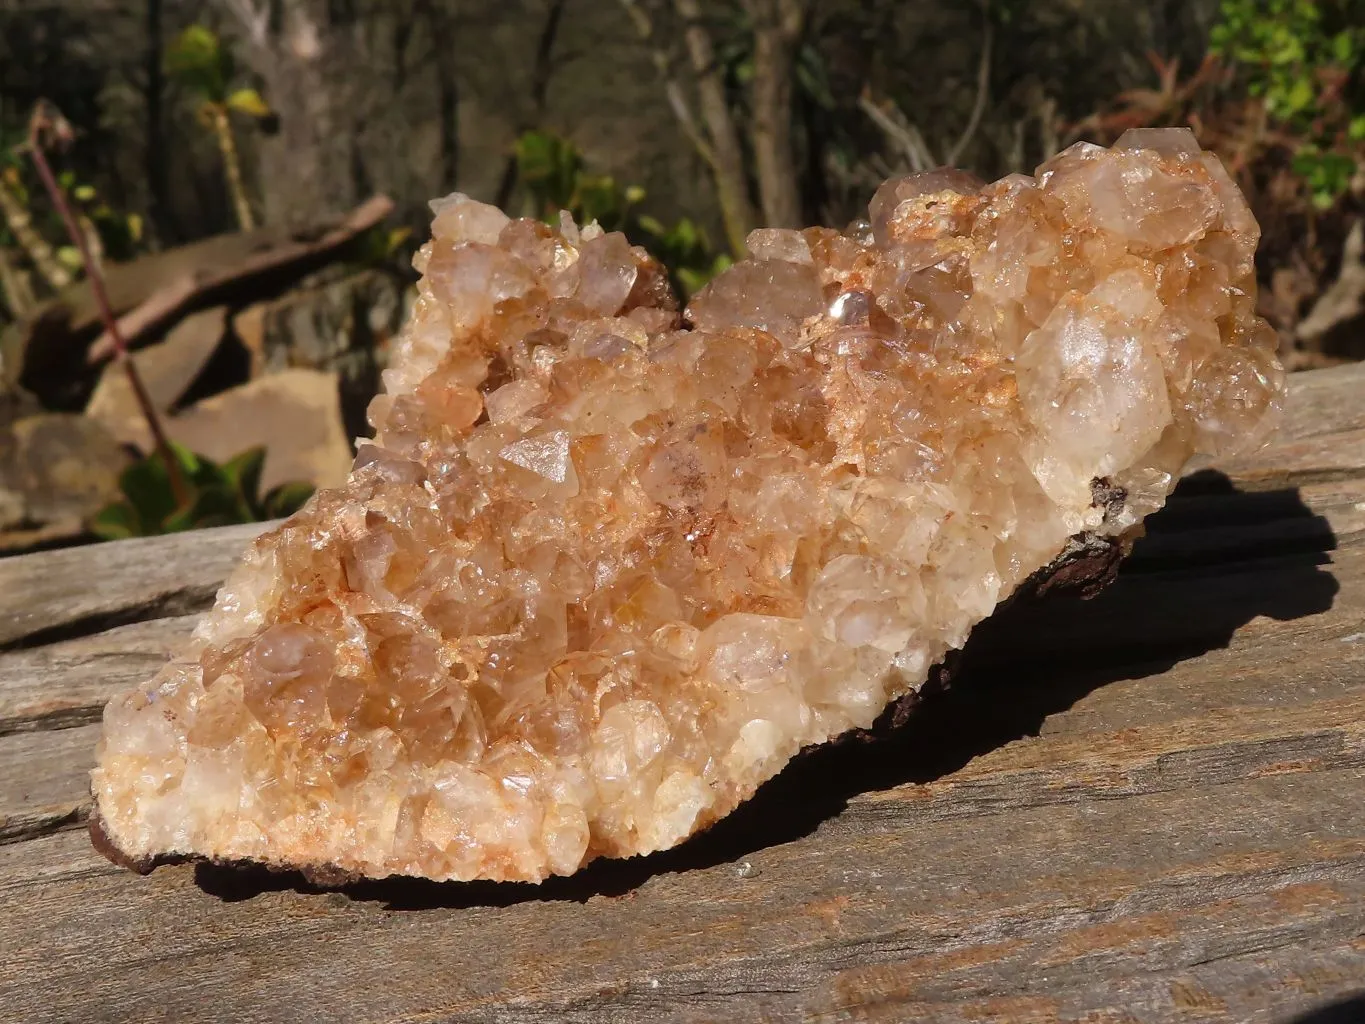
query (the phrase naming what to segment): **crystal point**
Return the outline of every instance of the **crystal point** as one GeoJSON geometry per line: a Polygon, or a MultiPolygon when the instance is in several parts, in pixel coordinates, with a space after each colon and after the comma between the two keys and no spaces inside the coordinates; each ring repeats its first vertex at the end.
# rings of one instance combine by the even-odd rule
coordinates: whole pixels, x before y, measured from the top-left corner
{"type": "Polygon", "coordinates": [[[662,269],[622,237],[595,228],[516,221],[457,194],[438,203],[419,297],[371,412],[376,438],[362,446],[346,487],[319,492],[301,512],[256,540],[187,647],[150,682],[109,702],[93,781],[99,837],[130,861],[189,855],[360,875],[532,880],[674,845],[734,809],[803,748],[870,724],[890,702],[911,692],[998,602],[1072,548],[1072,537],[1119,537],[1161,504],[1187,458],[1258,444],[1274,421],[1284,384],[1271,331],[1253,314],[1256,225],[1228,175],[1184,133],[1129,134],[1116,149],[1075,146],[1039,170],[988,185],[949,170],[889,182],[851,230],[761,231],[749,237],[754,256],[721,274],[692,300],[683,330],[662,269]]]}

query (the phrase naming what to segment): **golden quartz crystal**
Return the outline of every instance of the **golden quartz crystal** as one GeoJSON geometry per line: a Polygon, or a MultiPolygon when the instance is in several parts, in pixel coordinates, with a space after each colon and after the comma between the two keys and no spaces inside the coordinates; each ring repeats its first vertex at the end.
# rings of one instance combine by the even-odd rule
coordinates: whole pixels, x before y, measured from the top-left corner
{"type": "Polygon", "coordinates": [[[851,229],[756,230],[748,258],[718,276],[680,314],[663,268],[618,232],[516,219],[457,194],[434,204],[433,240],[419,253],[420,296],[369,414],[377,436],[362,443],[346,486],[323,492],[252,545],[185,649],[150,681],[108,704],[94,777],[96,836],[112,855],[139,866],[178,856],[251,861],[338,876],[540,880],[604,858],[666,850],[730,812],[804,748],[871,724],[889,703],[911,693],[1000,601],[1083,539],[1123,538],[1164,501],[1189,458],[1255,447],[1273,424],[1284,387],[1274,332],[1254,314],[1257,224],[1225,168],[1184,130],[1131,131],[1110,149],[1079,143],[1038,170],[984,186],[960,171],[938,171],[888,181],[851,229]]]}

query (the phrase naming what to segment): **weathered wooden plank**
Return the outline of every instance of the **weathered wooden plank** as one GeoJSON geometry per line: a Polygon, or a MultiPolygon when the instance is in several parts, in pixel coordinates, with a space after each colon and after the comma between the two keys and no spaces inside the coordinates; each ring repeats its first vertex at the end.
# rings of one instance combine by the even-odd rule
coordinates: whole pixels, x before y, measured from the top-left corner
{"type": "Polygon", "coordinates": [[[30,649],[0,653],[0,737],[11,732],[72,727],[97,721],[104,704],[115,694],[154,675],[174,649],[188,638],[200,616],[189,615],[128,624],[89,636],[78,637],[30,649]]]}
{"type": "MultiPolygon", "coordinates": [[[[606,865],[583,879],[545,888],[374,884],[358,888],[351,898],[272,889],[236,891],[214,871],[198,872],[207,886],[229,885],[226,902],[196,887],[191,867],[163,869],[144,880],[96,868],[88,857],[71,854],[71,874],[15,883],[11,861],[0,884],[0,944],[16,952],[0,964],[0,1002],[15,1019],[38,1021],[127,1017],[208,1021],[276,1018],[283,1006],[294,1020],[593,1021],[779,1019],[979,1020],[986,1007],[1036,1008],[1032,1020],[1080,1019],[1083,1014],[1126,1011],[1143,1024],[1188,1019],[1177,985],[1208,993],[1211,1020],[1238,1021],[1256,1006],[1302,1006],[1282,985],[1286,971],[1305,971],[1316,947],[1336,958],[1340,992],[1365,982],[1365,951],[1353,946],[1365,925],[1365,773],[1352,769],[1265,777],[1113,800],[1010,809],[992,816],[987,840],[979,819],[923,820],[910,800],[891,806],[905,813],[829,820],[810,841],[758,847],[747,855],[748,873],[701,845],[645,864],[606,865]],[[1240,967],[1227,974],[1200,970],[1222,960],[1240,967]]],[[[23,846],[52,848],[66,836],[23,846]]]]}
{"type": "Polygon", "coordinates": [[[98,725],[43,733],[20,733],[0,738],[0,843],[14,842],[79,824],[85,819],[89,805],[88,773],[94,762],[94,744],[98,737],[98,725]]]}
{"type": "MultiPolygon", "coordinates": [[[[842,751],[818,754],[813,761],[794,767],[772,789],[820,805],[814,814],[834,813],[850,795],[870,790],[845,811],[857,818],[861,806],[878,815],[884,803],[910,801],[924,819],[992,814],[1005,809],[1148,794],[1186,786],[1211,785],[1260,776],[1365,767],[1365,672],[1351,674],[1345,695],[1324,697],[1304,692],[1301,704],[1279,700],[1264,706],[1185,707],[1186,717],[1148,716],[1141,725],[1124,724],[1115,731],[1076,731],[1059,724],[1038,738],[993,745],[1016,736],[993,736],[982,724],[1002,721],[998,715],[974,722],[980,691],[925,708],[921,719],[892,741],[849,754],[842,751]],[[927,784],[879,793],[880,788],[927,780],[927,784]],[[953,736],[953,743],[935,742],[935,736],[953,736]],[[826,776],[831,764],[840,770],[826,776]]],[[[0,738],[0,841],[13,841],[83,821],[89,809],[87,778],[93,763],[97,726],[62,731],[49,740],[29,733],[0,738]]],[[[1097,717],[1092,707],[1088,719],[1093,727],[1097,717]]]]}
{"type": "Polygon", "coordinates": [[[930,702],[893,741],[823,750],[792,768],[709,834],[664,856],[599,866],[541,887],[373,882],[337,895],[293,889],[294,880],[179,865],[140,879],[107,866],[72,827],[83,814],[99,706],[111,691],[150,672],[193,620],[151,618],[204,605],[252,531],[206,534],[108,546],[116,572],[91,574],[89,559],[44,563],[49,585],[21,600],[12,586],[44,575],[27,558],[0,563],[0,612],[30,604],[30,618],[1,639],[0,760],[0,1020],[234,1020],[293,1019],[397,1021],[1025,1020],[1155,1024],[1180,1020],[1284,1022],[1293,1012],[1365,987],[1365,445],[1365,365],[1295,377],[1286,427],[1265,455],[1225,467],[1239,494],[1217,475],[1195,478],[1156,520],[1116,585],[1093,602],[1018,604],[974,639],[956,688],[930,702]],[[69,602],[55,578],[82,573],[84,592],[69,602]]]}
{"type": "Polygon", "coordinates": [[[1259,490],[1293,486],[1320,481],[1339,479],[1365,471],[1365,428],[1317,435],[1301,440],[1277,440],[1255,455],[1227,461],[1219,466],[1246,488],[1259,490]]]}
{"type": "Polygon", "coordinates": [[[1365,429],[1365,363],[1352,363],[1336,367],[1291,375],[1284,420],[1277,432],[1280,440],[1301,439],[1332,432],[1365,429]]]}
{"type": "MultiPolygon", "coordinates": [[[[1336,552],[1330,566],[1277,558],[1253,573],[1228,574],[1224,566],[1123,576],[1109,591],[1090,602],[1066,601],[1016,607],[973,639],[958,687],[931,704],[894,744],[842,769],[853,789],[952,771],[976,754],[1043,730],[1051,737],[1079,736],[1076,748],[1106,749],[1113,736],[1164,728],[1188,737],[1190,745],[1162,753],[1195,764],[1224,761],[1228,771],[1322,757],[1323,744],[1346,743],[1345,734],[1309,724],[1319,705],[1334,709],[1321,713],[1365,720],[1365,576],[1365,547],[1336,552]],[[1231,722],[1261,722],[1270,732],[1227,736],[1216,724],[1231,715],[1231,722]],[[904,756],[923,753],[918,773],[905,774],[904,756]]],[[[50,751],[41,738],[0,737],[0,823],[9,807],[28,807],[7,830],[14,835],[40,832],[83,817],[87,774],[93,763],[95,728],[54,736],[50,751]],[[40,762],[47,774],[43,784],[65,795],[38,810],[7,792],[40,762]]],[[[186,618],[121,628],[101,636],[0,656],[0,670],[11,660],[29,663],[47,651],[138,650],[142,669],[189,626],[186,618]]],[[[77,674],[78,687],[55,686],[47,700],[61,703],[66,720],[95,719],[106,694],[122,680],[94,680],[77,674]]],[[[15,686],[12,707],[33,709],[43,697],[15,686]]],[[[1029,788],[1013,778],[1023,800],[1029,788]]],[[[20,678],[1,670],[0,680],[20,678]]]]}
{"type": "Polygon", "coordinates": [[[247,542],[272,524],[246,525],[43,552],[0,560],[0,648],[46,642],[147,618],[178,615],[201,610],[209,604],[226,574],[238,561],[247,542]]]}
{"type": "MultiPolygon", "coordinates": [[[[1222,563],[1291,556],[1263,586],[1251,590],[1234,583],[1239,600],[1222,603],[1228,614],[1247,620],[1259,612],[1274,613],[1273,605],[1290,592],[1306,606],[1328,604],[1340,573],[1309,563],[1309,556],[1334,548],[1354,548],[1365,540],[1365,478],[1314,484],[1298,491],[1245,494],[1211,493],[1197,485],[1175,496],[1166,510],[1149,522],[1148,535],[1135,550],[1116,589],[1093,604],[1049,611],[1049,629],[1018,628],[1007,647],[1015,664],[1033,646],[1052,668],[1054,643],[1073,642],[1077,633],[1098,637],[1122,657],[1131,657],[1135,642],[1153,648],[1190,643],[1190,629],[1212,636],[1217,632],[1206,616],[1188,614],[1210,600],[1197,582],[1173,583],[1169,571],[1188,565],[1215,567],[1222,563]],[[1167,597],[1161,622],[1153,621],[1142,593],[1159,590],[1167,597]],[[1129,577],[1150,572],[1168,574],[1146,582],[1130,582],[1129,577]],[[1170,635],[1170,625],[1179,626],[1178,635],[1170,635]],[[1260,599],[1262,608],[1245,607],[1260,599]]],[[[195,615],[133,623],[88,636],[0,653],[0,734],[26,729],[58,728],[97,720],[102,705],[114,693],[151,675],[192,629],[195,615]]],[[[133,615],[146,593],[134,593],[132,606],[109,612],[115,616],[133,615]]],[[[230,535],[225,543],[236,545],[239,539],[230,535]]]]}

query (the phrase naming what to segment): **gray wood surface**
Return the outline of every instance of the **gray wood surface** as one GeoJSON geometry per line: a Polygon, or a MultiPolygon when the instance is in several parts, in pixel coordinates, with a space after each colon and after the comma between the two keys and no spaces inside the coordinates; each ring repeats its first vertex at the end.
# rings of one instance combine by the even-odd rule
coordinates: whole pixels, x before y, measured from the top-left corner
{"type": "Polygon", "coordinates": [[[926,702],[904,730],[877,743],[840,745],[809,755],[709,833],[671,853],[608,864],[539,887],[390,881],[322,893],[295,877],[179,864],[141,878],[114,868],[92,851],[82,826],[100,707],[111,693],[148,675],[184,636],[257,526],[38,554],[0,561],[0,1021],[352,1021],[567,1022],[714,1021],[1287,1022],[1324,1005],[1365,1021],[1365,964],[1365,365],[1296,376],[1285,427],[1264,452],[1188,478],[1108,591],[1093,601],[1018,602],[975,634],[955,688],[926,702]]]}

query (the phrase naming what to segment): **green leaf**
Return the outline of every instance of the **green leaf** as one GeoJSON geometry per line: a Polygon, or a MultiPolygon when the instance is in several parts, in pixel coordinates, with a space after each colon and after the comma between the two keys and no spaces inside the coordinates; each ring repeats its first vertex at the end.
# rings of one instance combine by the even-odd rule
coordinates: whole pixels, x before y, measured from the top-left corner
{"type": "Polygon", "coordinates": [[[255,118],[261,119],[271,116],[272,110],[255,88],[242,88],[234,91],[226,98],[225,105],[231,109],[255,118]]]}
{"type": "Polygon", "coordinates": [[[87,184],[77,185],[72,191],[72,195],[78,202],[91,202],[96,196],[96,191],[94,187],[87,184]]]}
{"type": "Polygon", "coordinates": [[[159,533],[162,521],[175,511],[176,505],[166,468],[158,456],[154,454],[127,467],[121,475],[119,481],[120,489],[137,515],[143,533],[159,533]]]}
{"type": "Polygon", "coordinates": [[[177,513],[167,524],[167,533],[177,530],[203,528],[211,526],[226,525],[254,521],[250,511],[243,508],[238,494],[227,486],[210,486],[198,492],[186,511],[177,513]]]}
{"type": "Polygon", "coordinates": [[[580,176],[577,185],[575,203],[571,204],[575,213],[581,213],[580,220],[586,223],[597,221],[607,230],[615,230],[622,226],[625,204],[620,188],[611,176],[580,176]]]}
{"type": "Polygon", "coordinates": [[[316,490],[312,484],[300,481],[282,483],[267,493],[263,502],[263,512],[266,519],[283,517],[291,515],[304,505],[316,490]]]}
{"type": "Polygon", "coordinates": [[[515,151],[519,179],[539,205],[542,216],[549,216],[561,209],[571,209],[574,205],[574,197],[581,169],[581,156],[573,145],[549,132],[531,131],[523,134],[517,141],[515,151]]]}
{"type": "Polygon", "coordinates": [[[255,516],[251,515],[251,509],[243,508],[242,499],[236,491],[226,486],[206,487],[198,493],[192,505],[192,527],[199,528],[207,526],[228,526],[233,523],[254,523],[255,516]]]}
{"type": "Polygon", "coordinates": [[[1284,108],[1289,116],[1306,111],[1313,103],[1315,98],[1315,91],[1312,81],[1306,78],[1299,78],[1293,84],[1284,98],[1284,108]]]}
{"type": "Polygon", "coordinates": [[[213,102],[224,102],[228,84],[233,72],[231,56],[221,45],[217,35],[203,25],[188,26],[169,46],[166,57],[166,68],[171,77],[190,90],[213,102]]]}
{"type": "MultiPolygon", "coordinates": [[[[164,533],[166,521],[179,513],[170,475],[158,451],[153,453],[126,468],[120,477],[120,488],[139,519],[139,532],[143,534],[164,533]]],[[[169,445],[184,481],[194,494],[204,487],[213,485],[222,479],[222,471],[209,460],[196,455],[183,446],[171,441],[169,445]]]]}
{"type": "Polygon", "coordinates": [[[79,251],[75,246],[67,245],[57,249],[55,254],[58,261],[69,270],[77,271],[83,268],[83,259],[79,251]]]}
{"type": "Polygon", "coordinates": [[[260,483],[267,450],[262,445],[247,449],[232,458],[223,466],[223,472],[231,487],[239,496],[254,516],[258,513],[260,505],[260,483]]]}
{"type": "Polygon", "coordinates": [[[1340,64],[1350,64],[1354,49],[1354,41],[1350,30],[1343,30],[1333,37],[1331,41],[1331,50],[1333,58],[1340,64]]]}
{"type": "Polygon", "coordinates": [[[635,219],[637,226],[649,234],[661,238],[668,233],[660,221],[649,215],[641,215],[635,219]]]}
{"type": "Polygon", "coordinates": [[[205,456],[193,452],[177,442],[169,441],[168,444],[186,480],[196,487],[228,486],[222,468],[205,456]]]}
{"type": "Polygon", "coordinates": [[[127,501],[117,501],[103,507],[89,522],[89,529],[97,536],[105,540],[124,539],[142,535],[142,524],[135,509],[127,501]]]}

